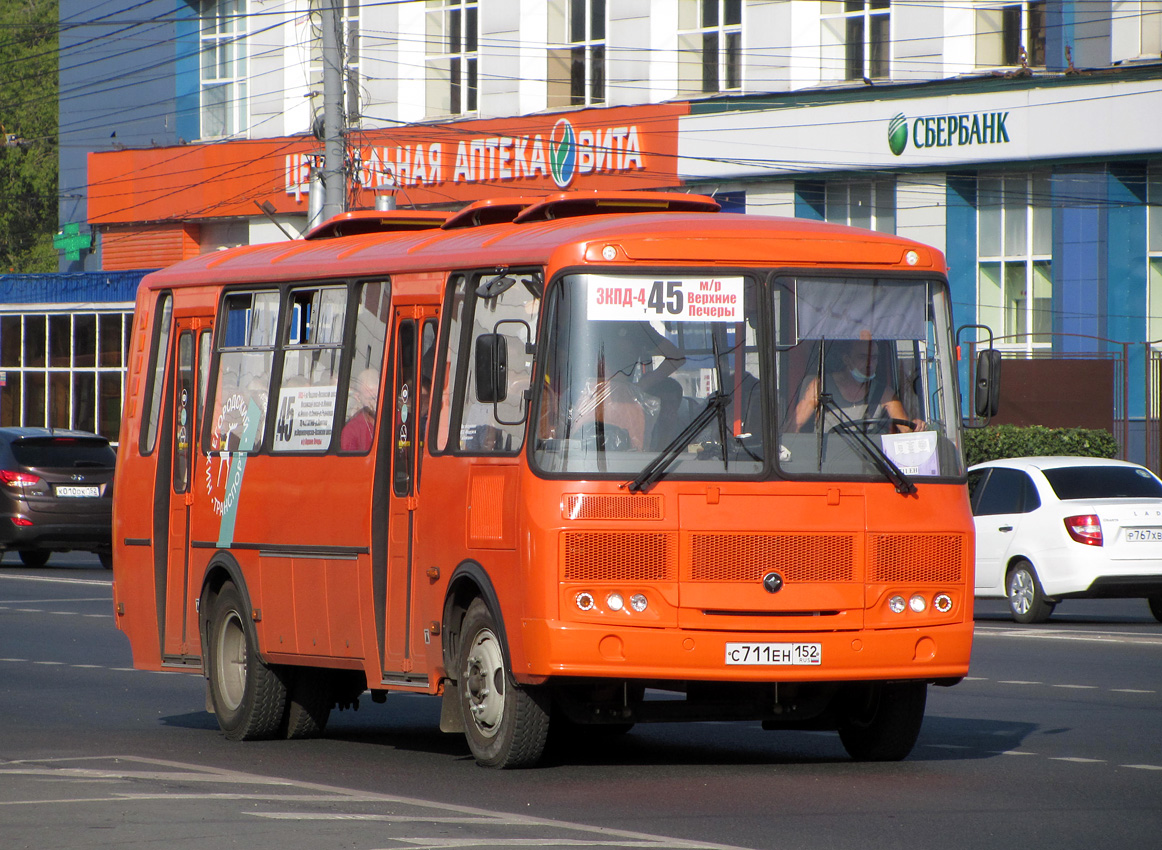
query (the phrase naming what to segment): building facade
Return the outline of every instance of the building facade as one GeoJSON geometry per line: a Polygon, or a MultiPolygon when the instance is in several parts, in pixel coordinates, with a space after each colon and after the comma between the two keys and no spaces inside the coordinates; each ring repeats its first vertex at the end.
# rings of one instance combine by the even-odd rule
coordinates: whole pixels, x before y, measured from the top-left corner
{"type": "MultiPolygon", "coordinates": [[[[1121,351],[1121,386],[1110,407],[1137,453],[1150,439],[1142,423],[1158,414],[1152,342],[1162,339],[1162,0],[945,0],[416,0],[387,3],[342,0],[338,17],[349,205],[371,207],[378,195],[392,194],[399,205],[452,207],[489,195],[597,188],[690,190],[715,194],[728,210],[826,219],[917,238],[946,252],[958,323],[989,325],[999,346],[1014,355],[1079,357],[1121,351]]],[[[92,5],[61,0],[61,219],[92,235],[91,248],[61,270],[116,271],[155,267],[220,247],[286,239],[308,228],[312,170],[319,165],[323,66],[317,0],[161,0],[92,5]]]]}

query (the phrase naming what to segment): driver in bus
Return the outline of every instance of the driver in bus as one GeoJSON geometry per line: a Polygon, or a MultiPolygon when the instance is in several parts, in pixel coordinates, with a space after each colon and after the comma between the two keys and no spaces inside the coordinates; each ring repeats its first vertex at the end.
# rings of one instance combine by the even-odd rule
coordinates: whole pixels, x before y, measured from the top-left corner
{"type": "Polygon", "coordinates": [[[682,393],[680,384],[669,376],[684,361],[684,357],[672,343],[643,322],[602,322],[596,338],[596,355],[592,371],[571,411],[571,433],[585,433],[602,426],[606,448],[640,451],[664,441],[673,424],[682,393]],[[663,361],[655,369],[654,358],[660,355],[663,361]]]}
{"type": "MultiPolygon", "coordinates": [[[[834,343],[834,365],[825,372],[825,391],[830,394],[832,402],[850,419],[857,422],[863,421],[882,420],[892,433],[924,430],[925,422],[921,419],[909,417],[889,381],[878,380],[879,343],[868,336],[834,343]]],[[[819,378],[815,374],[804,383],[798,394],[799,401],[793,410],[791,431],[809,431],[820,408],[819,378]]]]}

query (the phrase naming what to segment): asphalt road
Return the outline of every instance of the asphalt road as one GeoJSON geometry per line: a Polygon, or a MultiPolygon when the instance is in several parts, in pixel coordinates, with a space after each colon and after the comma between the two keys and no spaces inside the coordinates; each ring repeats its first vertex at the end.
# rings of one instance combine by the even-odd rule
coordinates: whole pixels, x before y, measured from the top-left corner
{"type": "Polygon", "coordinates": [[[42,570],[27,570],[10,555],[0,563],[0,848],[22,848],[271,848],[564,847],[825,849],[924,848],[1154,848],[1162,840],[1162,627],[1138,600],[1063,603],[1045,625],[1018,627],[1005,618],[1001,602],[979,603],[972,677],[953,689],[931,689],[925,726],[912,757],[896,764],[853,764],[833,733],[764,732],[755,724],[707,723],[640,726],[612,745],[582,750],[558,749],[539,770],[500,772],[477,768],[461,738],[438,732],[438,701],[408,694],[333,715],[327,737],[314,741],[228,743],[205,708],[201,677],[133,671],[127,640],[113,626],[109,575],[88,555],[57,556],[42,570]]]}

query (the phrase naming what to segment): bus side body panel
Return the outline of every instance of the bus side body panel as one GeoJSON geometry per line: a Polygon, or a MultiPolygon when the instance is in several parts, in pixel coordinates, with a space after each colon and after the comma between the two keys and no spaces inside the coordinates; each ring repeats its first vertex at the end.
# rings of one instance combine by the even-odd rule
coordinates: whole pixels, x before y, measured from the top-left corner
{"type": "Polygon", "coordinates": [[[129,638],[135,666],[142,669],[161,669],[160,621],[153,555],[153,508],[157,453],[142,458],[139,447],[152,344],[155,334],[157,293],[143,285],[138,290],[132,331],[124,408],[118,453],[113,516],[114,574],[113,591],[116,625],[129,638]]]}
{"type": "Polygon", "coordinates": [[[147,277],[138,291],[131,341],[126,397],[119,447],[113,523],[114,553],[114,600],[118,626],[129,637],[136,667],[159,670],[174,635],[167,635],[167,620],[172,631],[185,615],[196,643],[186,650],[196,666],[198,653],[193,598],[189,598],[184,613],[180,582],[175,586],[169,549],[171,543],[169,510],[174,428],[174,371],[175,323],[197,319],[209,327],[216,305],[216,288],[210,287],[155,289],[147,277]],[[160,403],[153,445],[143,447],[142,430],[151,405],[150,393],[160,403]],[[160,307],[163,298],[171,298],[172,312],[165,349],[153,352],[159,340],[160,307]],[[162,385],[160,393],[154,383],[160,374],[162,385]]]}

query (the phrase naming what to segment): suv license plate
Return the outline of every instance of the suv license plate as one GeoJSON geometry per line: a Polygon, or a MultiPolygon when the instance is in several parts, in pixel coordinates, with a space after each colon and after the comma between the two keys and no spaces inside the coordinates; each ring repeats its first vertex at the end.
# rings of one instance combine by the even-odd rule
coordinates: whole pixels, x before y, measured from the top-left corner
{"type": "Polygon", "coordinates": [[[725,664],[730,665],[789,666],[821,666],[821,643],[727,643],[725,649],[725,664]]]}
{"type": "Polygon", "coordinates": [[[62,485],[56,487],[55,494],[59,497],[87,497],[94,498],[99,496],[99,486],[84,486],[62,485]]]}

